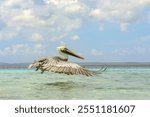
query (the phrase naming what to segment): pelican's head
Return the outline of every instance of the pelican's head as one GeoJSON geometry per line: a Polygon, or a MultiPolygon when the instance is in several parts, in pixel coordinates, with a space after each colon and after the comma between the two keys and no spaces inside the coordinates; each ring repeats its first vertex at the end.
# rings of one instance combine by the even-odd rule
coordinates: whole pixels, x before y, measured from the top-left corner
{"type": "Polygon", "coordinates": [[[58,47],[57,48],[58,52],[62,55],[66,55],[66,56],[70,55],[81,59],[85,59],[79,55],[68,49],[64,46],[60,46],[58,47]]]}

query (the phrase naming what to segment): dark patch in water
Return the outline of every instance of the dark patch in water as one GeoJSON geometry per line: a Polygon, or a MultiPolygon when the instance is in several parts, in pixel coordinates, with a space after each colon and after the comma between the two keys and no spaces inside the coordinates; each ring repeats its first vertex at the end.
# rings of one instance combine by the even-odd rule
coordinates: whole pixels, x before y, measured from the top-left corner
{"type": "Polygon", "coordinates": [[[116,82],[120,82],[120,80],[113,80],[116,82]]]}
{"type": "Polygon", "coordinates": [[[33,82],[33,87],[35,90],[42,91],[46,91],[44,90],[51,91],[55,91],[53,90],[60,91],[69,91],[75,89],[79,89],[84,88],[87,86],[81,82],[77,82],[69,81],[63,82],[57,81],[59,82],[53,82],[41,84],[42,83],[38,84],[36,83],[34,84],[33,82]]]}
{"type": "Polygon", "coordinates": [[[115,89],[122,90],[141,90],[143,88],[133,87],[118,87],[115,89]]]}
{"type": "Polygon", "coordinates": [[[48,83],[44,84],[44,85],[53,87],[61,89],[69,90],[74,88],[77,87],[75,83],[73,82],[55,82],[53,83],[48,83]]]}
{"type": "Polygon", "coordinates": [[[134,87],[118,87],[114,88],[108,87],[103,88],[105,87],[99,87],[94,89],[99,90],[107,89],[110,90],[108,89],[113,90],[111,89],[120,90],[142,90],[142,88],[134,87]]]}
{"type": "Polygon", "coordinates": [[[102,87],[98,87],[100,88],[94,88],[97,90],[101,90],[106,89],[102,87]]]}

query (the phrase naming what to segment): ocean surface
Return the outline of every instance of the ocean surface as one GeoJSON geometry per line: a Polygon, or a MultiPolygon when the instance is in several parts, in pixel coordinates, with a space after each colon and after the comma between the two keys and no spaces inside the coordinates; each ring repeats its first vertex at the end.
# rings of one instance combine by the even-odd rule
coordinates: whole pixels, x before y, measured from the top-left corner
{"type": "MultiPolygon", "coordinates": [[[[109,66],[106,71],[94,77],[79,76],[72,76],[61,74],[46,72],[43,74],[33,69],[29,70],[24,68],[20,69],[0,69],[0,99],[13,99],[18,100],[30,99],[47,100],[51,99],[62,100],[96,100],[94,99],[101,100],[121,100],[128,99],[126,100],[150,99],[150,67],[135,67],[129,66],[131,67],[111,67],[109,66]]],[[[90,70],[98,70],[98,68],[96,67],[89,67],[90,70]]]]}

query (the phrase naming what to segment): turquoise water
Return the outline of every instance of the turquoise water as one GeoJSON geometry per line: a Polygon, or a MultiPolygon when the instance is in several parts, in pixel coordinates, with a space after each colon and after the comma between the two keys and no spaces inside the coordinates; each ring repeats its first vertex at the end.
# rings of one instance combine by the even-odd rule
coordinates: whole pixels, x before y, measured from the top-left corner
{"type": "Polygon", "coordinates": [[[138,67],[139,68],[133,67],[120,67],[116,68],[111,67],[113,68],[108,68],[106,71],[99,75],[94,77],[74,76],[70,76],[61,74],[49,73],[40,74],[40,72],[37,72],[33,70],[23,69],[1,69],[0,72],[0,99],[66,99],[64,100],[69,99],[99,99],[97,100],[106,99],[110,99],[108,100],[115,99],[150,99],[150,68],[138,67]]]}

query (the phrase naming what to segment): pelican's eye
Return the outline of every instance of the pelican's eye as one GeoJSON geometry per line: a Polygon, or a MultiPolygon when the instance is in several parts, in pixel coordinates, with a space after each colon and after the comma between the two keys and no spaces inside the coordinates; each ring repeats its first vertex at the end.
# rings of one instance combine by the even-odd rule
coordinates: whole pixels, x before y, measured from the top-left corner
{"type": "Polygon", "coordinates": [[[61,51],[64,52],[65,52],[69,50],[66,48],[62,48],[61,51]]]}
{"type": "Polygon", "coordinates": [[[66,51],[69,49],[65,48],[62,50],[66,51]]]}

